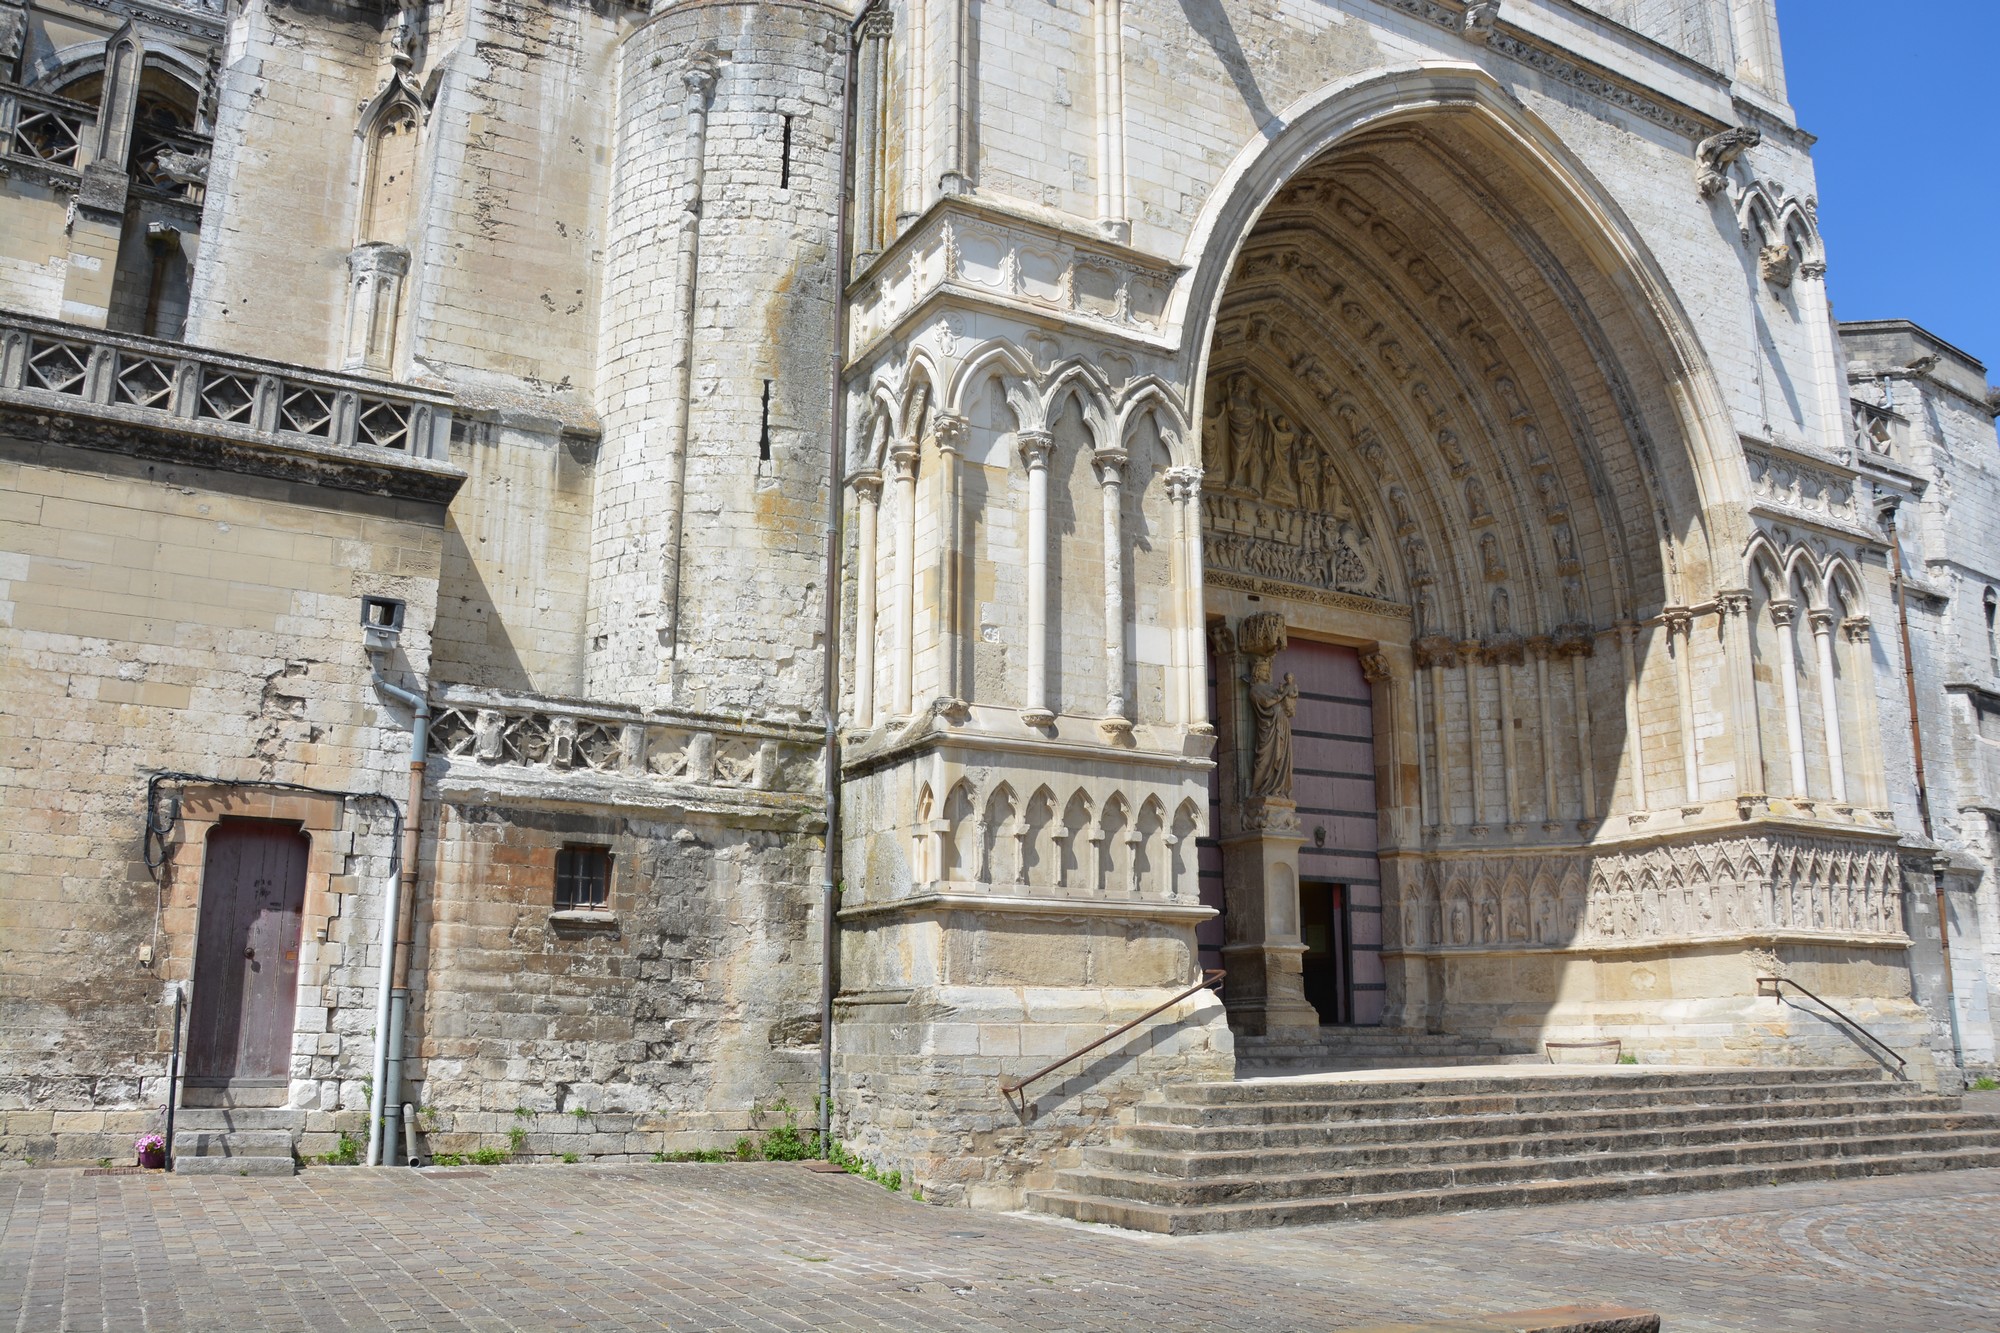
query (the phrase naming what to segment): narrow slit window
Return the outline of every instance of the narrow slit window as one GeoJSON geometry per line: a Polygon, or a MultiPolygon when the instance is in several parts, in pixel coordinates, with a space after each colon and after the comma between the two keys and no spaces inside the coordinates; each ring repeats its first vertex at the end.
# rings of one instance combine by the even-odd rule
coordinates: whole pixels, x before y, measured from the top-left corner
{"type": "Polygon", "coordinates": [[[772,388],[773,381],[766,378],[763,382],[762,409],[762,416],[759,445],[759,453],[760,461],[769,461],[771,453],[770,415],[772,388]]]}
{"type": "Polygon", "coordinates": [[[790,182],[793,127],[793,117],[787,114],[782,116],[781,169],[780,188],[789,188],[790,182]]]}
{"type": "Polygon", "coordinates": [[[607,910],[609,905],[609,887],[611,876],[611,855],[607,848],[595,846],[566,845],[558,850],[556,861],[555,910],[607,910]]]}

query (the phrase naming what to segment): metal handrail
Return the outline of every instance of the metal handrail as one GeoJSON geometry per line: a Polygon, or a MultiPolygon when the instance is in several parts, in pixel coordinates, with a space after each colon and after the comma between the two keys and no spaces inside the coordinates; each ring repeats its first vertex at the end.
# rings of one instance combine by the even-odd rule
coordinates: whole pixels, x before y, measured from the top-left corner
{"type": "Polygon", "coordinates": [[[1848,1014],[1790,978],[1771,976],[1761,976],[1757,979],[1760,995],[1767,994],[1776,999],[1782,999],[1781,987],[1788,985],[1833,1014],[1856,1033],[1865,1038],[1897,1064],[1896,1074],[1899,1079],[1906,1075],[1907,1060],[1848,1014]]]}
{"type": "Polygon", "coordinates": [[[1226,969],[1210,969],[1203,972],[1202,979],[1151,1010],[1013,1083],[1002,1082],[999,1089],[1018,1115],[1026,1115],[1026,1101],[1020,1095],[1024,1088],[1069,1063],[1115,1039],[1199,991],[1216,987],[1226,976],[1226,969]]]}

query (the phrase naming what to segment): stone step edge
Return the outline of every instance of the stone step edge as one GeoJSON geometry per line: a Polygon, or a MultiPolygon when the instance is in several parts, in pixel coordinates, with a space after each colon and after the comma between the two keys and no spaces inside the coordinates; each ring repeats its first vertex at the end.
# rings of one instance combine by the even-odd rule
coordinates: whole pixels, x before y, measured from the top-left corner
{"type": "MultiPolygon", "coordinates": [[[[1581,1108],[1559,1111],[1392,1118],[1364,1117],[1227,1124],[1138,1121],[1119,1127],[1120,1137],[1138,1132],[1202,1137],[1321,1133],[1338,1130],[1363,1131],[1376,1128],[1418,1132],[1432,1138],[1489,1130],[1525,1121],[1550,1122],[1612,1118],[1640,1128],[1664,1118],[1654,1106],[1622,1108],[1581,1108]]],[[[1964,1111],[1962,1099],[1930,1095],[1903,1103],[1884,1099],[1676,1106],[1673,1117],[1691,1125],[1808,1125],[1824,1122],[1927,1116],[1979,1116],[1987,1113],[1964,1111]],[[1806,1112],[1798,1115],[1769,1115],[1777,1107],[1806,1112]],[[1714,1113],[1701,1120],[1686,1119],[1693,1112],[1714,1113]]],[[[1575,1129],[1576,1133],[1620,1133],[1622,1128],[1575,1129]]],[[[1195,1146],[1180,1151],[1244,1151],[1233,1148],[1207,1149],[1195,1146]]],[[[1568,1128],[1557,1123],[1546,1132],[1560,1134],[1568,1128]]],[[[1384,1144],[1398,1144],[1404,1140],[1390,1138],[1384,1144]]]]}
{"type": "Polygon", "coordinates": [[[1181,1207],[1111,1199],[1065,1190],[1029,1191],[1028,1210],[1094,1223],[1167,1234],[1181,1234],[1291,1225],[1320,1225],[1387,1215],[1401,1216],[1578,1201],[1629,1194],[1657,1194],[1739,1188],[1798,1180],[1849,1178],[2000,1166],[2000,1149],[1973,1149],[1951,1155],[1905,1154],[1686,1172],[1628,1175],[1313,1199],[1181,1207]],[[1079,1214],[1096,1208],[1166,1224],[1138,1227],[1079,1214]],[[1253,1219],[1303,1209],[1340,1216],[1262,1221],[1253,1219]],[[1218,1219],[1246,1219],[1242,1227],[1172,1225],[1183,1220],[1211,1221],[1218,1219]],[[1564,1196],[1536,1200],[1535,1193],[1564,1196]]]}
{"type": "MultiPolygon", "coordinates": [[[[1142,1126],[1179,1123],[1149,1118],[1170,1111],[1206,1116],[1223,1111],[1278,1111],[1301,1118],[1293,1122],[1267,1118],[1259,1123],[1324,1123],[1328,1109],[1333,1106],[1359,1112],[1342,1118],[1349,1122],[1388,1118],[1381,1111],[1399,1111],[1394,1119],[1455,1119],[1464,1115],[1561,1115],[1566,1111],[1621,1111],[1630,1107],[1665,1113],[1688,1107],[1767,1107],[1771,1105],[1809,1105],[1827,1097],[1767,1097],[1761,1101],[1718,1101],[1688,1097],[1642,1099],[1635,1093],[1464,1093],[1447,1097],[1395,1097],[1357,1101],[1328,1097],[1314,1101],[1270,1101],[1246,1098],[1241,1101],[1147,1101],[1133,1107],[1142,1126]],[[1486,1101],[1505,1103],[1489,1111],[1461,1111],[1439,1115],[1409,1115],[1422,1107],[1441,1107],[1486,1101]],[[1522,1110],[1521,1101],[1536,1103],[1522,1110]]],[[[1885,1105],[1932,1095],[1909,1085],[1821,1085],[1809,1091],[1823,1091],[1829,1087],[1851,1088],[1837,1101],[1874,1101],[1885,1105]],[[1877,1087],[1897,1090],[1862,1094],[1862,1090],[1877,1087]]]]}
{"type": "Polygon", "coordinates": [[[1807,1088],[1830,1084],[1877,1083],[1887,1086],[1903,1086],[1866,1067],[1833,1067],[1776,1072],[1745,1068],[1649,1073],[1557,1074],[1458,1074],[1453,1070],[1473,1066],[1429,1068],[1422,1077],[1398,1079],[1365,1078],[1340,1081],[1316,1080],[1311,1075],[1281,1076],[1250,1081],[1240,1079],[1166,1083],[1160,1090],[1162,1095],[1180,1094],[1188,1100],[1203,1100],[1210,1096],[1227,1098],[1294,1087],[1345,1095],[1351,1100],[1378,1099],[1422,1089],[1424,1095],[1443,1096],[1506,1091],[1529,1093],[1608,1091],[1626,1092],[1688,1090],[1714,1087],[1807,1088]]]}
{"type": "MultiPolygon", "coordinates": [[[[1460,1163],[1415,1163],[1351,1170],[1308,1171],[1279,1176],[1237,1174],[1200,1177],[1084,1166],[1062,1169],[1057,1177],[1093,1177],[1153,1188],[1163,1183],[1210,1189],[1237,1187],[1253,1188],[1274,1180],[1304,1180],[1351,1181],[1423,1171],[1518,1166],[1550,1171],[1564,1166],[1588,1167],[1611,1155],[1591,1153],[1559,1157],[1503,1158],[1460,1163]]],[[[1948,1150],[2000,1151],[2000,1130],[1968,1130],[1937,1133],[1898,1135],[1880,1139],[1784,1140],[1764,1144],[1732,1143],[1705,1145],[1686,1151],[1719,1153],[1746,1148],[1794,1148],[1798,1163],[1824,1162],[1925,1154],[1925,1149],[1948,1150]],[[1812,1151],[1830,1145],[1860,1146],[1876,1144],[1911,1144],[1907,1151],[1859,1154],[1812,1151]],[[1972,1137],[1991,1138],[1991,1142],[1961,1143],[1958,1139],[1972,1137]]],[[[1616,1154],[1627,1159],[1657,1157],[1670,1150],[1616,1154]]],[[[1756,1164],[1718,1163],[1716,1169],[1756,1169],[1756,1164]]],[[[1591,1177],[1582,1175],[1519,1183],[1554,1183],[1591,1177]]],[[[1639,1177],[1676,1172],[1614,1172],[1639,1177]]],[[[1792,1164],[1783,1160],[1766,1165],[1780,1166],[1792,1164]]],[[[1463,1188],[1476,1189],[1488,1186],[1469,1185],[1463,1188]]],[[[1328,1198],[1348,1196],[1329,1193],[1328,1198]]]]}
{"type": "MultiPolygon", "coordinates": [[[[1479,1146],[1533,1143],[1571,1144],[1580,1141],[1663,1135],[1680,1136],[1663,1143],[1634,1145],[1621,1152],[1617,1145],[1587,1153],[1474,1157],[1458,1160],[1426,1159],[1410,1163],[1410,1167],[1489,1163],[1499,1161],[1557,1161],[1592,1156],[1676,1151],[1695,1148],[1764,1147],[1776,1143],[1831,1143],[1919,1137],[1928,1134],[2000,1134],[2000,1115],[1938,1113],[1934,1115],[1831,1117],[1822,1120],[1761,1122],[1789,1129],[1812,1130],[1853,1125],[1857,1132],[1841,1136],[1776,1134],[1766,1138],[1726,1138],[1734,1126],[1724,1122],[1708,1128],[1603,1131],[1568,1134],[1527,1133],[1470,1138],[1456,1137],[1422,1141],[1425,1148],[1469,1149],[1479,1146]],[[1974,1122],[1906,1128],[1884,1123],[1934,1119],[1974,1122]],[[1715,1134],[1709,1141],[1689,1141],[1684,1135],[1715,1134]]],[[[1412,1142],[1390,1140],[1302,1147],[1263,1147],[1212,1149],[1168,1149],[1114,1142],[1084,1149],[1084,1162],[1090,1163],[1092,1154],[1116,1152],[1185,1163],[1220,1158],[1253,1157],[1275,1168],[1213,1179],[1252,1179],[1299,1173],[1274,1169],[1286,1158],[1340,1154],[1399,1155],[1413,1146],[1412,1142]]],[[[1149,1173],[1171,1178],[1185,1175],[1186,1166],[1149,1173]]]]}
{"type": "Polygon", "coordinates": [[[1868,1091],[1871,1095],[1890,1098],[1930,1094],[1919,1085],[1862,1080],[1791,1085],[1775,1084],[1710,1084],[1662,1087],[1598,1086],[1468,1088],[1426,1092],[1416,1095],[1373,1095],[1381,1085],[1352,1085],[1275,1080],[1258,1084],[1204,1085],[1211,1087],[1240,1089],[1235,1095],[1205,1100],[1175,1095],[1188,1085],[1169,1085],[1137,1105],[1143,1108],[1175,1107],[1208,1109],[1253,1106],[1405,1106],[1496,1099],[1514,1100],[1562,1098],[1625,1099],[1674,1097],[1667,1105],[1686,1105],[1690,1099],[1724,1093],[1770,1093],[1797,1094],[1764,1098],[1769,1101],[1804,1100],[1832,1089],[1868,1091]],[[1345,1092],[1351,1086],[1366,1086],[1371,1096],[1296,1096],[1324,1088],[1334,1093],[1345,1092]],[[1257,1095],[1266,1092],[1294,1095],[1257,1095]]]}

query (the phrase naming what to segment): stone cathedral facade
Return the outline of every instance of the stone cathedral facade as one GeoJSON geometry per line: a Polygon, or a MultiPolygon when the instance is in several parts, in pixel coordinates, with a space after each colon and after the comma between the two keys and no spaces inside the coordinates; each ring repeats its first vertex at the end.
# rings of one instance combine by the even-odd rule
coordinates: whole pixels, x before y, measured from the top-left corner
{"type": "Polygon", "coordinates": [[[942,1200],[1009,1205],[1166,1080],[1230,1077],[1238,1053],[1361,1026],[1421,1049],[1615,1037],[1650,1064],[1867,1064],[1854,1034],[1759,984],[1783,976],[1830,1000],[1940,1083],[1993,1065],[2000,752],[2000,469],[1983,366],[1912,324],[1834,322],[1807,134],[1788,107],[1773,0],[1035,0],[412,1],[0,0],[0,1148],[14,1160],[116,1156],[165,1102],[287,1111],[308,1154],[408,1103],[425,1153],[493,1146],[621,1159],[724,1144],[821,1095],[842,1141],[942,1200]],[[1207,969],[1227,976],[1010,1101],[1000,1087],[1189,989],[1207,969]]]}

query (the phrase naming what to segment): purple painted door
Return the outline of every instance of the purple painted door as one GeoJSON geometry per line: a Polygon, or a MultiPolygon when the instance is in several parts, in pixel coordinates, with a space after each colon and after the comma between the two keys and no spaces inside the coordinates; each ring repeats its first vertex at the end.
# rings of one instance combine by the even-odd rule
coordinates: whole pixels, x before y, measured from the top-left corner
{"type": "Polygon", "coordinates": [[[208,835],[189,1033],[188,1081],[205,1084],[284,1082],[288,1078],[293,1035],[301,926],[309,840],[296,826],[252,819],[219,823],[208,835]]]}
{"type": "Polygon", "coordinates": [[[1308,928],[1308,990],[1326,1023],[1380,1024],[1385,1003],[1381,958],[1381,908],[1371,688],[1361,673],[1358,649],[1295,639],[1273,662],[1274,679],[1291,672],[1300,693],[1293,723],[1294,793],[1304,841],[1299,853],[1302,928],[1308,928]]]}

